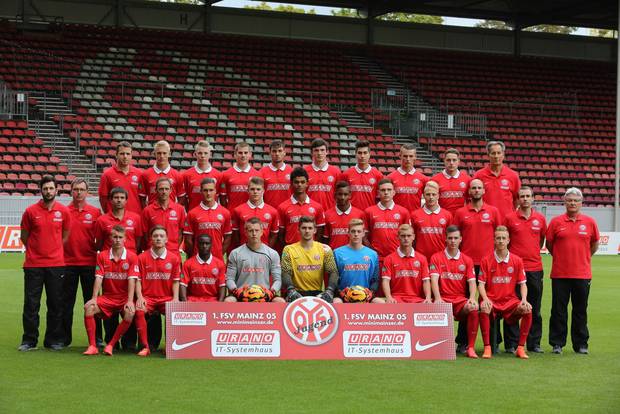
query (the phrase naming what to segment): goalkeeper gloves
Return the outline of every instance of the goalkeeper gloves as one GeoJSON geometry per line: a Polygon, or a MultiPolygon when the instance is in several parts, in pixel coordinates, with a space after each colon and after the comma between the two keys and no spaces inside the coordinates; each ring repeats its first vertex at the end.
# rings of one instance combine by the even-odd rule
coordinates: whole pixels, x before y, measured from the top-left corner
{"type": "Polygon", "coordinates": [[[332,291],[328,289],[316,296],[324,300],[329,303],[332,303],[333,301],[334,296],[332,291]]]}
{"type": "Polygon", "coordinates": [[[298,299],[303,297],[295,288],[291,288],[287,290],[286,300],[287,302],[291,302],[298,299]]]}

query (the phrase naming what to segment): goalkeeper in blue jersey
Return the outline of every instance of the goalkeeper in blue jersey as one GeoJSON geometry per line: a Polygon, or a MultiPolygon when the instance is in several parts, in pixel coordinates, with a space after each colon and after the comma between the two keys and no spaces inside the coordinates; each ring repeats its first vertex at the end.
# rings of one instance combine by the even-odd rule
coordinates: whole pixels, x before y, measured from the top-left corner
{"type": "Polygon", "coordinates": [[[368,247],[363,245],[363,239],[365,234],[364,223],[361,219],[352,219],[349,223],[348,227],[349,235],[349,243],[334,250],[334,255],[339,275],[338,289],[340,298],[335,297],[333,303],[352,302],[362,302],[385,303],[384,299],[374,297],[378,288],[379,280],[379,263],[378,254],[373,250],[368,247]]]}

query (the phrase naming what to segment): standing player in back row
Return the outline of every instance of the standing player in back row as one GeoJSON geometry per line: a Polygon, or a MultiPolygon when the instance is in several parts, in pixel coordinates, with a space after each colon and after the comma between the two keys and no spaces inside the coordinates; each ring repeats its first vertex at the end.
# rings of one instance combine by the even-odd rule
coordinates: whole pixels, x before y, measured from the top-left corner
{"type": "Polygon", "coordinates": [[[370,165],[370,143],[367,141],[359,141],[355,143],[357,164],[347,170],[341,175],[341,179],[349,183],[351,194],[351,204],[362,211],[373,205],[377,202],[377,194],[378,182],[383,178],[383,174],[378,170],[370,165]]]}
{"type": "Polygon", "coordinates": [[[142,205],[139,194],[140,186],[141,182],[142,170],[132,165],[132,144],[126,141],[120,141],[116,147],[116,163],[104,171],[100,178],[100,182],[98,192],[101,209],[104,213],[108,213],[111,208],[109,205],[109,194],[112,189],[118,187],[124,188],[128,193],[127,210],[140,214],[142,209],[142,205]]]}
{"type": "Polygon", "coordinates": [[[196,143],[194,154],[196,161],[195,165],[182,173],[182,179],[184,191],[186,194],[186,210],[189,211],[199,205],[203,198],[200,185],[203,179],[209,177],[215,179],[217,189],[221,181],[222,173],[210,165],[210,160],[212,152],[212,148],[208,141],[202,140],[196,143]]]}
{"type": "Polygon", "coordinates": [[[471,178],[464,170],[459,170],[460,158],[460,154],[458,150],[454,148],[449,148],[443,153],[444,170],[433,176],[431,180],[437,182],[439,186],[439,205],[453,214],[460,208],[466,204],[467,198],[467,192],[471,178]]]}
{"type": "Polygon", "coordinates": [[[248,199],[247,185],[251,177],[260,175],[250,164],[252,157],[251,149],[249,144],[245,142],[238,142],[234,148],[234,153],[235,161],[232,166],[223,173],[221,181],[219,185],[220,201],[221,205],[231,211],[239,205],[246,202],[248,199]]]}
{"type": "Polygon", "coordinates": [[[312,141],[311,148],[312,164],[304,166],[304,168],[308,174],[308,185],[307,192],[309,197],[316,202],[321,205],[324,211],[334,206],[334,201],[335,185],[341,174],[341,170],[338,167],[329,165],[327,160],[328,154],[328,145],[325,140],[318,138],[312,141]]]}
{"type": "Polygon", "coordinates": [[[284,142],[280,140],[274,140],[269,144],[271,162],[258,171],[264,182],[264,202],[269,205],[276,208],[282,203],[289,199],[292,194],[290,179],[290,175],[293,168],[285,163],[286,153],[286,148],[284,142]]]}
{"type": "Polygon", "coordinates": [[[165,177],[170,179],[172,188],[170,195],[171,201],[178,202],[183,205],[186,194],[183,186],[182,177],[180,173],[170,165],[171,149],[169,143],[162,140],[155,143],[154,148],[155,162],[153,166],[143,171],[141,178],[140,195],[143,207],[145,207],[156,200],[156,183],[159,178],[165,177]]]}
{"type": "Polygon", "coordinates": [[[415,168],[416,156],[416,148],[414,144],[402,144],[400,151],[400,166],[387,176],[393,183],[395,191],[394,199],[395,203],[412,212],[421,207],[421,201],[424,187],[429,178],[420,172],[415,168]]]}

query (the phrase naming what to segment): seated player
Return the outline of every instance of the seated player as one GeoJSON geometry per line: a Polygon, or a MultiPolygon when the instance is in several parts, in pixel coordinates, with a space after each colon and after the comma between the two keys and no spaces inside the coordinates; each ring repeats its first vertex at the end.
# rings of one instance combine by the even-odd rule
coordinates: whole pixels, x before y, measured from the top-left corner
{"type": "Polygon", "coordinates": [[[223,261],[211,255],[211,237],[205,234],[198,237],[197,244],[198,254],[190,258],[183,263],[180,285],[180,300],[192,302],[210,302],[223,301],[225,296],[226,284],[225,276],[226,269],[223,261]]]}
{"type": "Polygon", "coordinates": [[[414,250],[413,243],[415,238],[413,227],[408,224],[402,224],[398,229],[399,246],[395,252],[386,257],[381,270],[382,285],[385,296],[386,303],[432,303],[430,279],[427,260],[424,256],[414,250]]]}
{"type": "Polygon", "coordinates": [[[138,260],[136,255],[132,252],[127,250],[124,245],[126,232],[124,227],[120,225],[114,225],[110,232],[112,247],[99,253],[97,257],[97,266],[95,272],[95,279],[92,297],[84,306],[85,311],[84,322],[89,343],[88,348],[83,355],[94,355],[98,354],[95,337],[96,325],[95,317],[106,319],[118,313],[123,314],[123,320],[117,327],[112,338],[105,347],[103,353],[112,356],[114,347],[120,338],[130,327],[134,317],[135,311],[134,298],[136,281],[139,275],[138,260]],[[100,288],[104,294],[99,295],[100,288]]]}
{"type": "Polygon", "coordinates": [[[226,273],[226,285],[231,295],[225,298],[225,302],[250,301],[261,301],[284,302],[283,298],[274,296],[276,292],[280,290],[281,284],[281,272],[280,259],[278,253],[262,242],[263,228],[261,220],[257,217],[252,217],[245,222],[244,228],[246,236],[246,243],[233,250],[228,258],[226,273]],[[251,287],[256,285],[262,287],[263,294],[251,297],[243,295],[251,287]],[[271,278],[273,282],[269,283],[271,278]]]}
{"type": "Polygon", "coordinates": [[[508,229],[504,226],[499,226],[495,229],[494,238],[495,253],[482,258],[478,284],[480,296],[480,325],[482,333],[484,346],[483,358],[491,358],[492,352],[490,341],[490,319],[500,315],[509,324],[514,324],[521,320],[519,342],[515,354],[518,358],[525,359],[529,358],[524,349],[532,321],[531,305],[527,301],[527,292],[526,277],[523,265],[522,259],[508,251],[509,237],[508,229]],[[519,284],[521,300],[516,294],[516,286],[519,284]]]}
{"type": "Polygon", "coordinates": [[[476,282],[473,261],[458,249],[462,240],[459,228],[453,225],[446,228],[446,250],[435,253],[431,258],[429,268],[432,290],[436,303],[452,303],[454,320],[467,321],[468,341],[468,347],[465,355],[470,358],[478,358],[474,348],[479,324],[476,282]]]}
{"type": "Polygon", "coordinates": [[[304,296],[317,296],[331,303],[338,284],[338,273],[333,252],[330,247],[322,243],[314,241],[317,228],[314,218],[307,216],[302,216],[299,220],[298,226],[301,240],[295,243],[285,246],[282,255],[282,275],[283,289],[282,293],[286,295],[286,301],[291,302],[304,296]],[[328,279],[324,289],[324,274],[328,273],[328,279]]]}
{"type": "Polygon", "coordinates": [[[363,245],[363,240],[365,233],[363,220],[359,219],[353,219],[348,223],[349,239],[349,243],[334,250],[334,256],[339,276],[338,288],[341,298],[336,297],[333,301],[335,303],[349,302],[348,290],[354,286],[360,286],[364,288],[366,295],[364,302],[381,303],[386,303],[382,298],[374,297],[378,287],[379,262],[377,253],[368,247],[363,245]]]}
{"type": "Polygon", "coordinates": [[[157,225],[150,230],[151,248],[139,255],[138,260],[140,275],[136,285],[136,326],[138,333],[139,341],[143,348],[137,355],[144,357],[150,355],[149,343],[145,318],[145,314],[151,315],[156,312],[161,315],[165,315],[165,306],[166,302],[179,300],[180,262],[179,256],[169,253],[166,248],[167,232],[163,226],[157,225]]]}

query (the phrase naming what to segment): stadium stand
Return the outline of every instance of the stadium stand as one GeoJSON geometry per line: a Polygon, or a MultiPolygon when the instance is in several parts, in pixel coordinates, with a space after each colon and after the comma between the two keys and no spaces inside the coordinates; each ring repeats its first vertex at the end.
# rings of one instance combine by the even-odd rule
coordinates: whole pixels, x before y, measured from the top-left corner
{"type": "MultiPolygon", "coordinates": [[[[192,165],[193,143],[207,135],[214,145],[213,166],[227,168],[235,140],[248,140],[254,147],[254,161],[257,166],[268,161],[268,142],[275,137],[286,140],[291,148],[288,163],[300,164],[308,161],[310,140],[323,137],[331,143],[331,162],[346,168],[354,163],[354,141],[366,138],[373,145],[375,164],[383,173],[393,168],[399,142],[387,132],[386,114],[376,114],[371,101],[372,90],[385,89],[385,84],[352,62],[351,55],[366,55],[435,107],[442,110],[481,114],[487,118],[487,139],[502,139],[508,146],[507,163],[520,171],[523,181],[539,188],[538,200],[557,201],[567,186],[583,186],[592,205],[613,204],[614,116],[614,81],[612,65],[601,63],[430,50],[378,47],[369,48],[336,43],[134,29],[118,29],[90,26],[67,25],[48,35],[27,36],[3,27],[4,42],[0,43],[0,77],[15,90],[45,92],[45,97],[33,100],[34,108],[50,117],[96,166],[99,172],[113,161],[115,142],[122,139],[134,142],[136,165],[143,168],[150,163],[153,142],[164,138],[173,144],[172,166],[183,169],[192,165]],[[62,95],[66,106],[50,110],[44,105],[46,96],[62,95]],[[349,123],[338,110],[344,108],[357,113],[361,124],[349,123]],[[383,128],[372,129],[372,121],[383,128]]],[[[452,145],[462,151],[464,168],[472,171],[483,166],[485,138],[458,136],[420,136],[418,142],[436,156],[452,145]]],[[[3,157],[1,182],[4,193],[27,193],[29,181],[20,179],[16,164],[3,157]]],[[[38,143],[52,168],[66,180],[69,172],[38,143]]],[[[34,143],[36,138],[23,122],[20,130],[34,143]]],[[[433,165],[424,163],[424,172],[431,174],[433,165]]]]}

